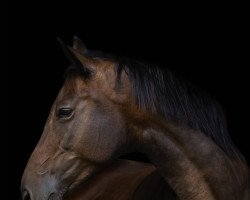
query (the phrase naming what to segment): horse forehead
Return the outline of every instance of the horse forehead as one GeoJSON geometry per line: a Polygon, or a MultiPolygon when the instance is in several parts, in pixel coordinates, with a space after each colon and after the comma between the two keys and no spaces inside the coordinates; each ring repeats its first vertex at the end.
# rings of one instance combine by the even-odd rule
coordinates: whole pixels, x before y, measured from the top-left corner
{"type": "Polygon", "coordinates": [[[105,87],[103,82],[98,86],[95,82],[97,81],[91,80],[85,80],[80,76],[77,75],[77,76],[66,78],[62,87],[57,97],[57,103],[62,101],[63,102],[67,100],[70,100],[76,97],[81,97],[88,96],[99,93],[99,91],[103,90],[104,89],[100,87],[105,87]]]}
{"type": "Polygon", "coordinates": [[[110,61],[99,61],[94,64],[92,76],[86,79],[77,74],[65,80],[62,93],[63,93],[62,98],[69,98],[75,95],[80,96],[86,96],[84,95],[90,96],[94,95],[95,96],[103,95],[103,94],[111,100],[122,102],[127,101],[131,94],[130,82],[124,71],[119,75],[117,74],[117,70],[115,62],[110,61]],[[118,79],[118,75],[119,77],[119,82],[118,79]]]}

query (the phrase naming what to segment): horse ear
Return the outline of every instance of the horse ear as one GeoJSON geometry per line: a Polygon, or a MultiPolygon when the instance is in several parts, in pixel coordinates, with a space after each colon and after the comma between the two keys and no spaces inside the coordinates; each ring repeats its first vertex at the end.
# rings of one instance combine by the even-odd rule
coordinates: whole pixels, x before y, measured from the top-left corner
{"type": "Polygon", "coordinates": [[[76,36],[74,36],[73,39],[73,49],[79,53],[84,55],[87,51],[87,49],[85,45],[81,40],[82,39],[80,39],[76,36]]]}
{"type": "Polygon", "coordinates": [[[61,46],[64,53],[66,57],[70,62],[70,65],[71,63],[72,67],[74,67],[81,72],[82,75],[87,76],[91,74],[91,70],[88,68],[79,60],[74,51],[74,49],[73,49],[67,45],[59,38],[57,38],[58,41],[61,46]]]}

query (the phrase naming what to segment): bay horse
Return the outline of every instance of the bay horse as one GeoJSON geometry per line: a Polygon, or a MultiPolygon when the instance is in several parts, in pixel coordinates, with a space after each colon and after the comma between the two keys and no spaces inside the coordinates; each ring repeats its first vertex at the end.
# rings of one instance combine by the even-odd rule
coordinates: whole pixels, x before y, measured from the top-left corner
{"type": "MultiPolygon", "coordinates": [[[[21,188],[23,200],[48,200],[69,198],[79,186],[92,181],[98,173],[109,166],[122,155],[132,152],[141,152],[147,155],[166,184],[175,194],[172,199],[189,200],[244,200],[249,199],[249,172],[246,162],[229,137],[225,118],[222,109],[212,97],[173,72],[156,66],[131,59],[88,50],[78,37],[74,37],[73,47],[69,47],[59,40],[70,64],[66,71],[64,84],[59,93],[52,107],[41,137],[27,164],[22,179],[21,188]]],[[[113,187],[119,187],[119,178],[113,187]]],[[[148,175],[145,175],[140,182],[144,182],[148,175]]],[[[92,184],[94,188],[102,178],[98,179],[96,184],[92,184]]],[[[124,175],[129,178],[129,171],[124,175]]],[[[135,195],[127,198],[136,199],[135,195]]],[[[142,172],[147,168],[141,167],[142,172]]],[[[112,188],[108,189],[112,194],[112,188]]],[[[114,169],[119,171],[119,167],[114,169]]]]}
{"type": "Polygon", "coordinates": [[[106,200],[126,200],[130,199],[137,200],[150,200],[154,199],[169,200],[176,199],[176,195],[173,191],[156,170],[152,164],[133,161],[129,160],[119,159],[110,165],[102,170],[90,179],[86,185],[86,183],[82,185],[75,190],[65,199],[72,200],[91,200],[95,199],[106,200]]]}

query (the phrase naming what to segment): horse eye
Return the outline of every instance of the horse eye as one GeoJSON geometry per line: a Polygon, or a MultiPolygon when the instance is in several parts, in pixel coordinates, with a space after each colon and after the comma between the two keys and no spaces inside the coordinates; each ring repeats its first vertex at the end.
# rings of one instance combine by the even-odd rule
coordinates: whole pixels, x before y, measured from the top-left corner
{"type": "Polygon", "coordinates": [[[73,112],[73,109],[69,108],[60,108],[57,113],[57,117],[60,119],[61,118],[66,118],[70,117],[73,112]]]}

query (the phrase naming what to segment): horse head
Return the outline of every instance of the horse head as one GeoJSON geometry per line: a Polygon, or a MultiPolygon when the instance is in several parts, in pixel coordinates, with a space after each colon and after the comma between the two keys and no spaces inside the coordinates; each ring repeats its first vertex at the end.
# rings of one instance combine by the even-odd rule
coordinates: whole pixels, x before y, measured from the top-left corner
{"type": "Polygon", "coordinates": [[[74,41],[73,48],[66,45],[60,40],[64,53],[70,61],[70,65],[66,72],[66,76],[64,84],[59,93],[52,107],[40,140],[30,158],[24,173],[22,180],[23,199],[60,199],[81,183],[87,180],[100,169],[125,151],[129,151],[129,145],[128,128],[125,122],[125,117],[122,113],[127,109],[125,105],[130,103],[129,84],[124,72],[121,75],[122,84],[117,87],[116,73],[116,67],[117,63],[95,57],[89,55],[85,45],[75,36],[74,41]]]}

